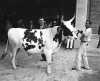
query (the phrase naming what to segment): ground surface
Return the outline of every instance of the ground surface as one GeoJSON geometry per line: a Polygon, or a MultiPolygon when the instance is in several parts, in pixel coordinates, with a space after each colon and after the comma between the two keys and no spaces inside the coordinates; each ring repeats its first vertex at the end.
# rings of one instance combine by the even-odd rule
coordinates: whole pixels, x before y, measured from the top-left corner
{"type": "MultiPolygon", "coordinates": [[[[77,53],[77,49],[69,50],[61,49],[56,53],[53,55],[52,73],[51,75],[47,75],[46,72],[46,62],[42,62],[40,61],[41,57],[40,56],[36,54],[32,56],[26,56],[28,55],[24,53],[26,52],[20,51],[18,54],[16,58],[17,62],[17,65],[19,65],[16,70],[13,70],[11,66],[11,60],[8,55],[4,60],[0,61],[0,81],[100,81],[100,48],[97,49],[96,47],[97,45],[98,39],[93,38],[91,42],[90,42],[87,50],[89,62],[90,65],[93,70],[94,71],[87,71],[81,72],[73,70],[73,72],[71,69],[74,63],[75,57],[77,53]]],[[[0,49],[0,53],[1,55],[4,49],[4,46],[1,46],[0,49]]]]}

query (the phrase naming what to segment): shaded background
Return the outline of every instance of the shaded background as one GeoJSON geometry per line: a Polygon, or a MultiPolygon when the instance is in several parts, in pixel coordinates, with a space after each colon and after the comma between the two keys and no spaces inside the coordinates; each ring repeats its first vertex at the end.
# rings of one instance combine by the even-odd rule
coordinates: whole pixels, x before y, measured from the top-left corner
{"type": "Polygon", "coordinates": [[[76,0],[0,0],[0,6],[2,9],[6,9],[8,13],[6,14],[13,12],[11,11],[15,11],[17,15],[22,16],[43,16],[56,15],[56,13],[61,12],[65,15],[68,16],[74,15],[72,14],[75,12],[76,0]]]}
{"type": "Polygon", "coordinates": [[[65,15],[66,19],[70,19],[75,13],[76,7],[76,0],[0,0],[0,35],[1,39],[0,40],[3,41],[4,41],[4,39],[8,37],[6,37],[7,29],[7,23],[9,20],[11,24],[14,24],[20,19],[26,20],[26,22],[29,22],[29,20],[33,20],[34,21],[38,19],[38,18],[42,16],[45,17],[52,16],[56,16],[57,14],[61,14],[65,15]]]}

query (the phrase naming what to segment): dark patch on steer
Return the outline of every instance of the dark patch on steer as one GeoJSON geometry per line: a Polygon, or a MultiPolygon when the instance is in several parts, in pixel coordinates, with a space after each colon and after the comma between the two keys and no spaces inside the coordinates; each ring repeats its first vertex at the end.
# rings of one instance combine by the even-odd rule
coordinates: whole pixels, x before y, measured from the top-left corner
{"type": "Polygon", "coordinates": [[[37,40],[37,36],[36,38],[35,34],[37,31],[32,32],[32,30],[30,28],[28,31],[27,29],[24,33],[25,37],[24,35],[24,40],[25,38],[27,42],[29,42],[34,41],[36,44],[37,40]]]}
{"type": "Polygon", "coordinates": [[[62,31],[61,27],[58,27],[57,30],[57,32],[53,39],[54,40],[52,41],[59,42],[59,45],[61,43],[62,39],[62,31]]]}
{"type": "Polygon", "coordinates": [[[26,51],[30,49],[32,49],[36,47],[38,47],[40,50],[43,46],[44,47],[42,35],[43,35],[42,31],[38,32],[35,30],[34,32],[31,30],[26,30],[24,33],[23,43],[24,42],[22,45],[26,51]],[[36,38],[38,37],[34,34],[39,33],[40,33],[40,38],[36,38]],[[31,42],[37,43],[37,45],[31,44],[31,42]],[[26,43],[25,41],[26,39],[26,43]]]}
{"type": "Polygon", "coordinates": [[[40,38],[38,38],[38,43],[39,47],[37,48],[42,49],[40,48],[44,47],[42,35],[44,34],[40,31],[40,38]]]}
{"type": "Polygon", "coordinates": [[[35,45],[28,45],[28,43],[26,43],[26,48],[23,43],[22,46],[24,47],[25,51],[28,51],[30,49],[35,48],[35,45]]]}
{"type": "Polygon", "coordinates": [[[37,47],[40,49],[41,49],[41,46],[37,47]]]}

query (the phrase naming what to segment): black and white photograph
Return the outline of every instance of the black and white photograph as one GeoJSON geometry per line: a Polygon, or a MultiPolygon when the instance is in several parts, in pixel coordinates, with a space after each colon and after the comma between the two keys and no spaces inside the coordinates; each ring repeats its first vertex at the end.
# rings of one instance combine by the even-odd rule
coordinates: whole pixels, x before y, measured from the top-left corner
{"type": "Polygon", "coordinates": [[[100,81],[100,27],[100,0],[0,0],[0,81],[100,81]]]}

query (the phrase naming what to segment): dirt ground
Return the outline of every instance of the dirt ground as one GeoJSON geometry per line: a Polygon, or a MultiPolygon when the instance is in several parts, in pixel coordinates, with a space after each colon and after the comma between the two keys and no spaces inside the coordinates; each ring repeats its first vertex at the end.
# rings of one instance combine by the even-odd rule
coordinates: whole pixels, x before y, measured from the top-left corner
{"type": "MultiPolygon", "coordinates": [[[[98,41],[99,40],[95,40],[95,42],[93,38],[92,42],[90,42],[87,53],[88,53],[88,55],[89,63],[91,67],[94,70],[92,71],[87,71],[81,72],[73,70],[70,69],[73,67],[76,54],[77,54],[77,49],[71,49],[73,50],[65,49],[67,50],[63,49],[61,49],[56,53],[53,55],[52,72],[52,74],[48,75],[47,76],[46,69],[46,62],[42,62],[40,61],[41,57],[42,56],[40,56],[36,54],[35,54],[32,56],[28,56],[25,52],[21,51],[18,53],[16,58],[17,64],[18,66],[16,70],[13,70],[11,64],[11,58],[10,60],[9,55],[3,60],[0,61],[0,81],[100,81],[100,49],[98,48],[97,50],[96,45],[98,41]]],[[[4,46],[1,46],[0,49],[0,54],[2,54],[4,49],[4,46]]]]}

